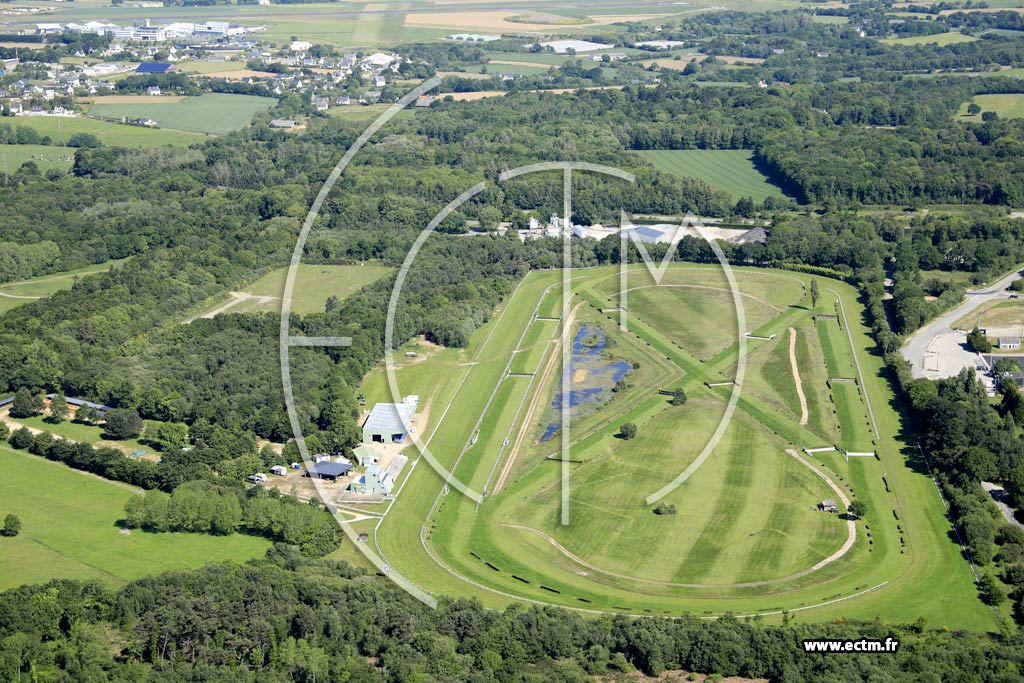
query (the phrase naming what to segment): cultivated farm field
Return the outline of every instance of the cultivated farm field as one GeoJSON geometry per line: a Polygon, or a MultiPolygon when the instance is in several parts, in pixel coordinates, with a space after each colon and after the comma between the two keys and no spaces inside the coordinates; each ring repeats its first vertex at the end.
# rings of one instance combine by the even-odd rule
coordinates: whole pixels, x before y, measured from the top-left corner
{"type": "Polygon", "coordinates": [[[881,41],[892,45],[916,45],[935,44],[942,46],[973,41],[978,39],[978,38],[957,32],[948,32],[931,35],[920,35],[901,38],[885,39],[881,41]]]}
{"type": "Polygon", "coordinates": [[[762,202],[767,196],[780,196],[784,193],[754,166],[752,152],[744,150],[646,150],[638,152],[659,170],[680,177],[691,177],[700,178],[712,186],[730,193],[735,199],[750,197],[757,202],[762,202]]]}
{"type": "Polygon", "coordinates": [[[217,93],[207,93],[198,97],[185,99],[176,103],[95,104],[90,108],[89,115],[109,120],[148,118],[155,120],[160,128],[203,133],[221,134],[240,129],[249,123],[255,114],[265,111],[276,104],[276,99],[254,96],[217,93]]]}

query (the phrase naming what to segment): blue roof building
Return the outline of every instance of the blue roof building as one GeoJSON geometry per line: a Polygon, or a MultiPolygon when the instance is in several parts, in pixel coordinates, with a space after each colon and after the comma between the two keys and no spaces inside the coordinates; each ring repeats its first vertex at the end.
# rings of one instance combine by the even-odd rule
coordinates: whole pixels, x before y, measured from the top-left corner
{"type": "Polygon", "coordinates": [[[150,62],[144,62],[139,64],[136,70],[136,73],[147,74],[164,74],[168,73],[173,64],[168,63],[150,62]]]}

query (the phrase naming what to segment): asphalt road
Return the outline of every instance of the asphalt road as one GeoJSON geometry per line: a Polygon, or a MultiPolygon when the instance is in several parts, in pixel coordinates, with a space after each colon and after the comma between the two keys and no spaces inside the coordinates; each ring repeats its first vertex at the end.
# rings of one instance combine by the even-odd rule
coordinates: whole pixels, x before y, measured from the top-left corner
{"type": "Polygon", "coordinates": [[[984,289],[967,291],[964,303],[938,317],[914,333],[905,343],[901,351],[903,355],[912,365],[912,373],[915,378],[939,379],[954,376],[964,367],[974,367],[978,355],[966,348],[966,334],[953,331],[951,324],[977,310],[990,301],[1008,298],[1006,288],[1013,282],[1024,277],[1024,270],[1017,270],[984,289]]]}

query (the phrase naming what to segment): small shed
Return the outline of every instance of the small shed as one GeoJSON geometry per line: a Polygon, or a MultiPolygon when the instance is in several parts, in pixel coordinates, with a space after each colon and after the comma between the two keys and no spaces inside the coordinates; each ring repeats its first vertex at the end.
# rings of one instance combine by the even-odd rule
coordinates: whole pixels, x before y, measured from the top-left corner
{"type": "Polygon", "coordinates": [[[324,461],[317,463],[312,467],[307,470],[306,476],[326,480],[334,481],[346,475],[351,470],[351,465],[346,463],[339,463],[324,461]]]}
{"type": "Polygon", "coordinates": [[[380,459],[380,455],[375,449],[367,445],[363,444],[353,448],[353,455],[358,466],[365,468],[379,463],[380,459]]]}
{"type": "Polygon", "coordinates": [[[818,509],[825,512],[834,513],[838,512],[838,507],[836,501],[831,499],[825,499],[820,501],[818,505],[818,509]]]}

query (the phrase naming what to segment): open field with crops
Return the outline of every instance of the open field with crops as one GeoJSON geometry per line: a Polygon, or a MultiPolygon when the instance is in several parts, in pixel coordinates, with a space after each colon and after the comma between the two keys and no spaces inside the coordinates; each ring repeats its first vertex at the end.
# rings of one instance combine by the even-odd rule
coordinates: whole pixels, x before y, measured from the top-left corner
{"type": "Polygon", "coordinates": [[[653,164],[658,170],[681,177],[692,177],[699,178],[716,188],[730,193],[734,198],[749,197],[759,203],[769,196],[779,196],[783,194],[780,188],[772,183],[770,179],[759,171],[754,164],[752,152],[743,150],[644,150],[639,153],[653,164]]]}
{"type": "Polygon", "coordinates": [[[0,543],[0,590],[28,583],[39,583],[56,578],[95,580],[114,585],[155,573],[197,567],[206,563],[230,560],[240,562],[262,555],[270,544],[264,539],[239,534],[223,537],[182,533],[148,533],[136,530],[124,534],[116,522],[123,517],[125,503],[131,496],[142,494],[139,489],[78,472],[63,465],[0,446],[0,461],[4,474],[0,482],[0,498],[3,502],[3,514],[17,514],[23,523],[21,533],[0,543]]]}
{"type": "MultiPolygon", "coordinates": [[[[703,449],[726,411],[738,362],[738,331],[714,268],[671,267],[662,293],[639,300],[647,274],[629,273],[629,330],[618,330],[618,271],[595,268],[573,282],[568,321],[537,321],[563,311],[557,273],[532,273],[462,351],[433,349],[413,363],[399,357],[399,394],[418,393],[427,406],[422,435],[433,456],[481,499],[464,496],[422,461],[374,530],[376,543],[395,572],[434,592],[474,596],[496,607],[518,597],[582,608],[646,614],[760,612],[773,619],[786,609],[796,618],[872,617],[933,620],[952,627],[991,628],[994,616],[976,600],[970,570],[948,537],[949,525],[933,483],[908,460],[913,452],[899,438],[902,427],[860,315],[855,290],[828,279],[817,312],[838,312],[834,330],[815,328],[807,290],[809,275],[735,268],[748,331],[766,332],[767,340],[747,339],[746,385],[717,446],[706,455],[703,449]],[[582,397],[606,366],[630,368],[609,396],[571,418],[565,442],[557,406],[565,380],[582,397]],[[819,499],[864,500],[869,514],[856,523],[814,509],[819,499]],[[872,448],[878,426],[878,457],[843,458],[842,454],[799,455],[799,449],[840,442],[848,450],[872,448]],[[826,379],[840,368],[855,377],[833,396],[826,379]],[[683,387],[690,400],[673,406],[662,392],[683,387]],[[574,358],[567,374],[560,371],[560,355],[568,341],[574,358]],[[807,425],[796,390],[797,373],[807,398],[807,425]],[[648,497],[682,478],[660,498],[663,515],[648,497]],[[624,422],[636,424],[636,437],[625,440],[619,433],[624,422]],[[790,359],[789,328],[797,332],[790,359]],[[561,461],[563,443],[569,444],[568,461],[561,461]],[[692,302],[707,297],[704,309],[692,302]]],[[[370,402],[388,398],[384,372],[374,370],[361,387],[370,402]]]]}
{"type": "Polygon", "coordinates": [[[978,38],[957,32],[949,32],[930,35],[919,35],[902,38],[884,39],[880,42],[887,43],[891,45],[916,45],[935,44],[942,46],[973,41],[978,39],[978,38]]]}
{"type": "Polygon", "coordinates": [[[111,120],[149,118],[155,121],[160,128],[203,133],[222,134],[237,130],[248,124],[256,114],[267,110],[276,104],[275,98],[217,93],[208,93],[174,103],[94,104],[89,111],[90,116],[111,120]]]}

